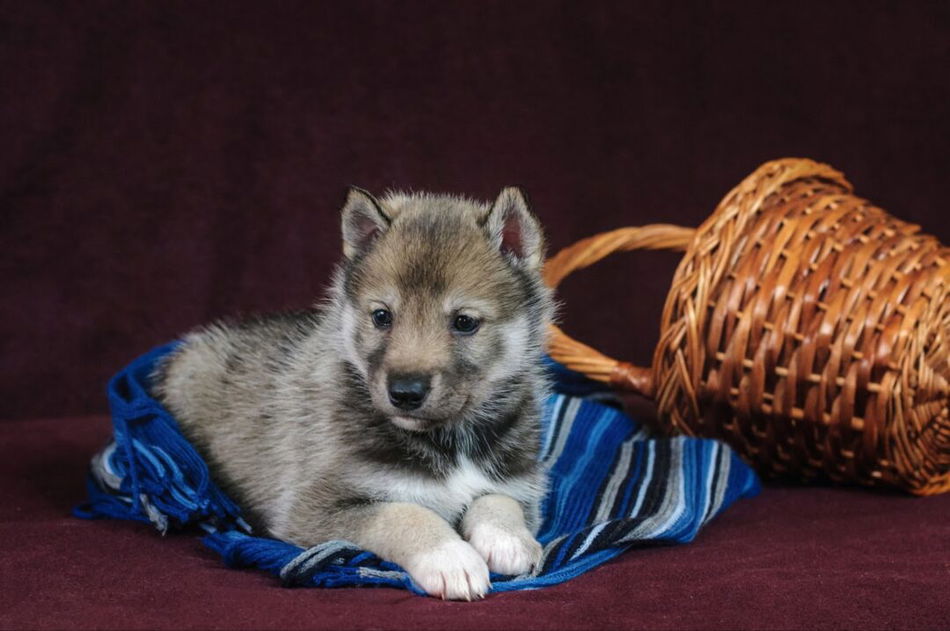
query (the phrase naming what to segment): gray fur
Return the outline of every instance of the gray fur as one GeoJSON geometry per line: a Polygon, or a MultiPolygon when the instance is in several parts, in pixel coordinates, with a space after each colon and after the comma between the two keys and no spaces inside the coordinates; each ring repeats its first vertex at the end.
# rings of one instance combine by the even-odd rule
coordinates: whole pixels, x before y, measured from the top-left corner
{"type": "Polygon", "coordinates": [[[344,257],[325,302],[311,311],[285,314],[236,323],[221,322],[193,332],[154,375],[154,389],[209,464],[217,480],[244,508],[253,524],[276,537],[305,546],[336,538],[348,539],[405,566],[428,591],[450,598],[478,598],[487,587],[487,572],[457,530],[466,512],[480,496],[488,499],[466,519],[479,541],[466,536],[493,570],[492,545],[498,567],[529,569],[540,549],[530,536],[511,525],[526,520],[528,529],[536,528],[545,478],[538,464],[540,407],[546,392],[541,363],[544,332],[553,312],[550,293],[539,278],[544,246],[540,229],[518,189],[505,189],[491,205],[451,196],[424,194],[391,194],[379,201],[360,189],[352,189],[343,210],[344,257]],[[406,373],[431,375],[431,390],[420,408],[408,413],[394,407],[387,395],[387,377],[406,373]],[[456,315],[474,316],[481,324],[474,333],[462,335],[451,328],[456,315]],[[390,310],[393,324],[388,328],[375,327],[371,314],[377,309],[390,310]],[[524,517],[505,503],[504,496],[516,500],[524,517]],[[430,551],[438,549],[444,561],[434,561],[430,551]]]}

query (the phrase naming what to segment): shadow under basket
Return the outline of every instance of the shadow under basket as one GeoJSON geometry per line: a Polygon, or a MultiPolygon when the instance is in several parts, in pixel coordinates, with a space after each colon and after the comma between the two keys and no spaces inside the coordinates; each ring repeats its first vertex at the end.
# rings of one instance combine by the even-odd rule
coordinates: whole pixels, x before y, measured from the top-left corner
{"type": "Polygon", "coordinates": [[[651,369],[612,359],[552,328],[548,350],[557,361],[592,378],[655,399],[660,431],[721,439],[733,447],[762,474],[772,477],[829,480],[902,489],[921,496],[950,491],[950,248],[854,194],[848,180],[832,167],[805,159],[781,159],[764,164],[726,195],[713,214],[697,230],[664,224],[625,228],[587,238],[559,252],[545,264],[546,282],[556,287],[565,276],[619,250],[662,249],[684,251],[666,300],[651,369]]]}

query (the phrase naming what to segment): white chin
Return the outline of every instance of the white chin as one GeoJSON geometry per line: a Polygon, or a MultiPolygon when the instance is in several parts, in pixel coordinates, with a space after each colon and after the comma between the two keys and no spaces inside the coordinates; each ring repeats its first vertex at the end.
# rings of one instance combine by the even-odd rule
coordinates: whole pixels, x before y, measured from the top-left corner
{"type": "Polygon", "coordinates": [[[430,425],[427,421],[408,417],[395,416],[391,418],[391,422],[399,428],[410,431],[418,432],[426,430],[430,425]]]}

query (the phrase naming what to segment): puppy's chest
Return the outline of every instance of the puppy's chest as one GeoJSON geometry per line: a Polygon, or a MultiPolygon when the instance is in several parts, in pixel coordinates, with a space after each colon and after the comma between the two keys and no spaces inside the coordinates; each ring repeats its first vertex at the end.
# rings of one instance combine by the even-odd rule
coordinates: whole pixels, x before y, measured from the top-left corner
{"type": "Polygon", "coordinates": [[[480,496],[491,493],[500,493],[515,497],[523,494],[517,481],[495,481],[474,463],[467,459],[463,459],[445,478],[439,479],[423,474],[391,470],[374,474],[363,480],[366,491],[379,501],[406,502],[422,505],[432,510],[448,521],[453,522],[458,519],[473,500],[480,496]]]}

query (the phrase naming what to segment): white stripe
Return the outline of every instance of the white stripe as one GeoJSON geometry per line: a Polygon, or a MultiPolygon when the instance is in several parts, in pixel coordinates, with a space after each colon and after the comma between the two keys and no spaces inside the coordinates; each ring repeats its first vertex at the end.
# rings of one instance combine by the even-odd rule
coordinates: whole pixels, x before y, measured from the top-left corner
{"type": "Polygon", "coordinates": [[[627,534],[621,541],[637,540],[645,537],[656,538],[664,537],[667,528],[685,511],[685,478],[682,466],[682,439],[672,439],[670,444],[671,448],[670,476],[662,504],[657,512],[649,519],[641,523],[639,527],[627,534]]]}
{"type": "Polygon", "coordinates": [[[540,460],[547,460],[548,453],[555,435],[557,418],[564,403],[565,397],[562,395],[555,395],[553,398],[553,405],[550,406],[551,412],[544,434],[540,460]]]}
{"type": "Polygon", "coordinates": [[[627,477],[632,455],[633,447],[633,442],[628,440],[622,444],[618,461],[603,492],[594,521],[597,522],[603,521],[609,517],[611,509],[615,503],[618,491],[622,483],[627,477]]]}
{"type": "Polygon", "coordinates": [[[719,483],[716,495],[713,499],[706,515],[704,515],[702,526],[713,515],[717,513],[723,504],[728,486],[729,475],[731,468],[731,452],[726,448],[717,444],[716,448],[720,462],[720,468],[719,483]]]}
{"type": "Polygon", "coordinates": [[[629,514],[630,517],[635,517],[639,512],[645,497],[646,492],[652,480],[655,460],[655,443],[651,441],[648,444],[646,469],[646,473],[641,484],[637,498],[634,505],[629,514]]]}
{"type": "Polygon", "coordinates": [[[713,448],[717,455],[707,467],[708,470],[706,476],[704,491],[705,503],[701,510],[696,510],[702,517],[699,523],[701,526],[706,520],[714,500],[712,496],[712,489],[714,481],[714,475],[716,468],[716,460],[718,460],[718,450],[713,448]]]}
{"type": "Polygon", "coordinates": [[[548,464],[552,464],[557,461],[565,446],[578,412],[582,400],[578,398],[571,398],[568,403],[560,429],[555,439],[555,443],[552,451],[544,461],[548,464]]]}
{"type": "Polygon", "coordinates": [[[595,527],[588,536],[583,543],[571,557],[572,560],[576,558],[585,552],[594,540],[606,526],[610,525],[613,522],[604,522],[595,527]]]}

